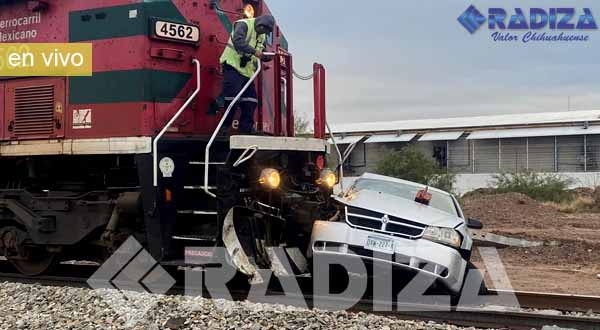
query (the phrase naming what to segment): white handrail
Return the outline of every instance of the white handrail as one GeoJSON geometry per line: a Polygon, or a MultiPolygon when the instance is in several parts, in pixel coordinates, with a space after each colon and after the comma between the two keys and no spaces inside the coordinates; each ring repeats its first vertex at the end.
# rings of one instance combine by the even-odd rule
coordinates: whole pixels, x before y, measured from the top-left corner
{"type": "Polygon", "coordinates": [[[349,158],[356,147],[358,145],[359,141],[356,141],[354,142],[348,146],[343,155],[342,163],[345,163],[348,158],[349,158]]]}
{"type": "Polygon", "coordinates": [[[340,172],[339,179],[341,192],[340,194],[341,196],[344,192],[343,181],[344,177],[343,170],[343,164],[344,160],[343,159],[342,154],[335,140],[335,138],[331,129],[328,123],[329,122],[326,122],[326,126],[330,136],[338,155],[339,169],[339,174],[340,172]]]}
{"type": "Polygon", "coordinates": [[[259,149],[258,145],[254,145],[249,147],[242,153],[238,159],[233,165],[234,168],[239,166],[250,159],[257,153],[259,149]]]}
{"type": "Polygon", "coordinates": [[[314,72],[309,75],[302,75],[298,73],[294,70],[293,71],[293,75],[297,78],[301,80],[307,81],[313,79],[314,75],[314,72]]]}
{"type": "Polygon", "coordinates": [[[153,181],[154,187],[158,187],[158,151],[157,149],[159,140],[161,139],[170,127],[179,117],[185,110],[197,95],[201,88],[201,64],[197,59],[193,59],[192,62],[196,67],[196,77],[197,85],[195,90],[193,93],[164,127],[155,138],[153,142],[153,181]]]}
{"type": "MultiPolygon", "coordinates": [[[[242,89],[230,104],[224,114],[221,120],[212,135],[206,147],[205,152],[205,157],[204,164],[205,162],[204,179],[204,189],[205,193],[214,198],[217,196],[209,190],[209,185],[208,179],[209,175],[210,149],[220,130],[232,109],[244,93],[254,81],[256,79],[262,68],[261,59],[258,59],[257,69],[254,74],[242,89]]],[[[264,55],[271,56],[275,56],[275,53],[263,53],[264,55]]]]}

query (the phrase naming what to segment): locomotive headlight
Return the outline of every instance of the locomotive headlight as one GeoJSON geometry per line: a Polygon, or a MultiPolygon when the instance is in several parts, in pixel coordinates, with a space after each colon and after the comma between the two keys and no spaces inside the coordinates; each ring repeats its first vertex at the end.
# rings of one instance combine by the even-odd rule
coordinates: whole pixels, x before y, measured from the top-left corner
{"type": "Polygon", "coordinates": [[[246,17],[247,18],[254,18],[255,16],[255,10],[252,4],[246,4],[244,8],[244,14],[246,17]]]}
{"type": "Polygon", "coordinates": [[[458,248],[462,245],[462,239],[460,234],[456,230],[449,228],[431,227],[427,227],[423,234],[423,238],[432,241],[453,247],[458,248]]]}
{"type": "Polygon", "coordinates": [[[279,187],[281,183],[281,178],[280,173],[276,169],[268,168],[263,170],[262,171],[259,179],[259,183],[263,186],[269,189],[273,190],[279,188],[279,187]]]}
{"type": "Polygon", "coordinates": [[[337,177],[335,173],[331,170],[327,169],[325,169],[321,172],[320,177],[317,181],[318,184],[328,188],[333,188],[337,182],[337,177]]]}

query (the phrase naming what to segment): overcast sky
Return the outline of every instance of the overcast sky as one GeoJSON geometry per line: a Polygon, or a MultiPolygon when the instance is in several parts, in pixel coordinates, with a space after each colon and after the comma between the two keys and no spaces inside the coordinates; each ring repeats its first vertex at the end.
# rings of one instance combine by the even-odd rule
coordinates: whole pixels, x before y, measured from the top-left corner
{"type": "MultiPolygon", "coordinates": [[[[295,55],[295,69],[302,73],[311,72],[313,60],[324,64],[328,71],[328,105],[329,121],[338,123],[450,117],[509,113],[566,111],[571,96],[571,110],[600,109],[600,30],[589,31],[590,41],[575,43],[499,43],[492,41],[486,24],[472,36],[456,20],[472,3],[486,16],[488,7],[502,7],[509,11],[521,6],[527,14],[530,7],[576,7],[578,17],[586,7],[591,9],[600,25],[600,4],[597,0],[553,1],[432,0],[271,0],[269,4],[290,43],[291,52],[295,55]]],[[[312,83],[295,80],[295,106],[305,117],[312,118],[312,83]]]]}

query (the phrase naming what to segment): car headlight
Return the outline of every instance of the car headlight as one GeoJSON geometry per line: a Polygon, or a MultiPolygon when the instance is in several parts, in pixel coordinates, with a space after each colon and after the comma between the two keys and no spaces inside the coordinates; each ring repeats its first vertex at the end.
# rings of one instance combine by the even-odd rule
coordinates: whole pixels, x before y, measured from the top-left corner
{"type": "Polygon", "coordinates": [[[259,180],[259,183],[263,186],[269,189],[274,189],[272,190],[279,188],[279,187],[281,183],[281,177],[279,171],[275,169],[269,168],[262,170],[259,180]]]}
{"type": "Polygon", "coordinates": [[[330,189],[334,187],[337,182],[337,177],[335,173],[331,170],[327,169],[324,169],[321,173],[319,178],[317,181],[318,184],[330,189]]]}
{"type": "Polygon", "coordinates": [[[432,227],[427,227],[423,234],[423,238],[432,241],[457,248],[459,248],[462,244],[462,238],[460,234],[455,230],[450,228],[432,227]]]}

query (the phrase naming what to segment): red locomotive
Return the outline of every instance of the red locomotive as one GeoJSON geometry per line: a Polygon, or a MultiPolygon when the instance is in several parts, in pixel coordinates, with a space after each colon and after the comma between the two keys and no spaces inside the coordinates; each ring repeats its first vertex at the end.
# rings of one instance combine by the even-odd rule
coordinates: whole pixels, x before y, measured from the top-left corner
{"type": "Polygon", "coordinates": [[[295,138],[294,133],[292,56],[288,51],[288,43],[278,26],[267,38],[267,51],[276,54],[274,61],[264,65],[254,81],[260,99],[256,119],[258,136],[217,137],[216,130],[223,117],[219,58],[229,37],[233,22],[239,19],[271,13],[262,0],[176,0],[154,1],[130,0],[65,0],[21,1],[0,1],[0,53],[25,42],[87,42],[93,44],[93,75],[89,77],[0,77],[0,252],[24,274],[40,274],[58,261],[66,259],[103,260],[131,234],[145,245],[154,257],[166,264],[184,265],[186,247],[229,245],[231,232],[223,232],[224,223],[241,222],[258,230],[238,229],[236,236],[246,253],[262,267],[270,266],[263,246],[283,246],[304,251],[309,241],[313,220],[318,219],[331,191],[331,172],[326,169],[324,68],[315,64],[315,138],[295,138]]]}

